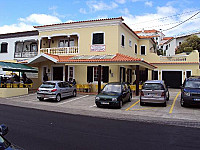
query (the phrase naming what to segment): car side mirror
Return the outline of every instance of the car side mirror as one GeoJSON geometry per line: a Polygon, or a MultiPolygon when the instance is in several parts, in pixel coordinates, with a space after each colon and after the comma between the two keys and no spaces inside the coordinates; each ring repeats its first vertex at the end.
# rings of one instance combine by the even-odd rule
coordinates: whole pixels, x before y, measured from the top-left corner
{"type": "Polygon", "coordinates": [[[5,135],[8,133],[8,127],[6,125],[2,124],[0,126],[0,134],[4,136],[5,135]]]}

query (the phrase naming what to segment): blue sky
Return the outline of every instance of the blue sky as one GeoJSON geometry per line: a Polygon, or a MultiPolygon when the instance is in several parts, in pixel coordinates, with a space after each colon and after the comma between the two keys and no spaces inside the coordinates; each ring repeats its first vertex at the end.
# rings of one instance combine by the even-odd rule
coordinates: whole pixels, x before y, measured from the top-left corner
{"type": "Polygon", "coordinates": [[[1,4],[0,15],[0,34],[12,32],[25,31],[34,29],[33,26],[40,25],[57,23],[75,21],[95,19],[104,18],[109,18],[122,16],[127,24],[134,30],[151,29],[162,29],[165,35],[168,36],[180,35],[181,34],[193,32],[200,31],[200,13],[197,12],[200,11],[200,0],[109,0],[75,0],[71,1],[65,0],[36,0],[32,1],[26,0],[0,0],[1,4]],[[196,17],[195,16],[188,21],[174,28],[173,27],[177,25],[186,20],[197,13],[196,17]]]}

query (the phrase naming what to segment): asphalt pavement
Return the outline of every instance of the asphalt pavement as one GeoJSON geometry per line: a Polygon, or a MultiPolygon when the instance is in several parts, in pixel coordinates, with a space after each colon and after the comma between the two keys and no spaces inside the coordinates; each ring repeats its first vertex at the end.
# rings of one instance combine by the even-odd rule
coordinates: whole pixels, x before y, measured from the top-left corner
{"type": "Polygon", "coordinates": [[[199,129],[195,128],[183,127],[166,125],[162,124],[148,123],[136,121],[117,120],[92,117],[79,115],[75,115],[64,113],[53,112],[34,109],[11,106],[0,104],[0,112],[1,123],[7,124],[9,128],[9,133],[5,136],[9,141],[27,150],[92,150],[118,150],[133,149],[142,150],[146,149],[151,150],[196,150],[200,150],[199,139],[199,129]]]}

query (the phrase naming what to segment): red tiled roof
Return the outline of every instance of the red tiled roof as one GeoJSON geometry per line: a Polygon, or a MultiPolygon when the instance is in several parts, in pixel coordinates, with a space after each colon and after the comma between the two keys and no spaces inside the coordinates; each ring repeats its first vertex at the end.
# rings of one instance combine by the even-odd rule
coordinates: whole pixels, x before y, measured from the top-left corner
{"type": "Polygon", "coordinates": [[[143,62],[153,67],[155,67],[155,66],[145,61],[142,61],[141,59],[128,56],[123,54],[117,53],[113,58],[109,59],[69,59],[75,56],[60,56],[58,55],[46,54],[53,58],[58,60],[58,62],[67,62],[65,63],[74,62],[78,62],[76,63],[83,62],[136,62],[140,61],[138,62],[143,62]]]}
{"type": "Polygon", "coordinates": [[[159,37],[159,35],[154,35],[152,36],[139,36],[139,38],[144,39],[150,38],[159,37]]]}
{"type": "Polygon", "coordinates": [[[164,37],[163,40],[168,40],[173,39],[173,37],[164,37]]]}
{"type": "Polygon", "coordinates": [[[142,32],[147,33],[151,33],[160,32],[154,29],[153,30],[149,30],[139,31],[133,31],[136,33],[141,33],[142,32]]]}
{"type": "Polygon", "coordinates": [[[60,25],[72,24],[81,23],[91,22],[102,21],[112,20],[121,19],[122,21],[125,20],[121,17],[116,17],[118,18],[113,18],[99,19],[94,20],[80,21],[73,22],[63,23],[53,24],[49,25],[35,26],[33,27],[36,28],[47,27],[51,26],[60,25]]]}

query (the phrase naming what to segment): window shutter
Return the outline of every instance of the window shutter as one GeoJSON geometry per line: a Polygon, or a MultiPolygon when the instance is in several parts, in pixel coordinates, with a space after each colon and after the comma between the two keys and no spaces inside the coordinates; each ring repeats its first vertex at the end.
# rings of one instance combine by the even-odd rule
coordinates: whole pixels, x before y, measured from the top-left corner
{"type": "Polygon", "coordinates": [[[103,77],[102,75],[103,80],[102,78],[103,83],[108,83],[109,81],[109,67],[107,66],[103,66],[103,77]]]}
{"type": "Polygon", "coordinates": [[[88,66],[87,69],[87,81],[88,83],[93,82],[93,67],[92,66],[88,66]]]}
{"type": "Polygon", "coordinates": [[[93,44],[104,44],[104,33],[94,33],[93,36],[93,44]]]}

